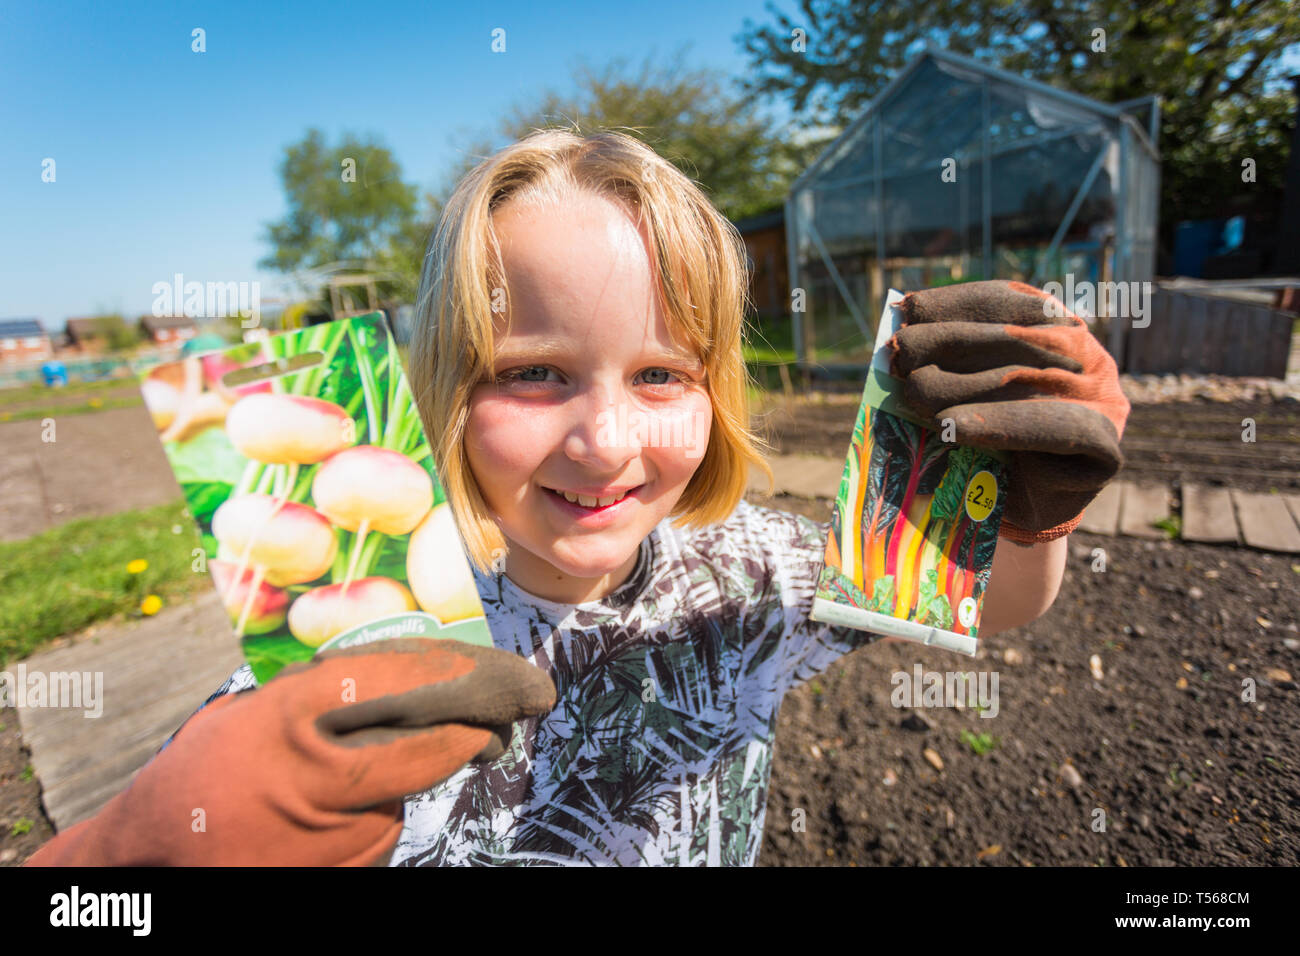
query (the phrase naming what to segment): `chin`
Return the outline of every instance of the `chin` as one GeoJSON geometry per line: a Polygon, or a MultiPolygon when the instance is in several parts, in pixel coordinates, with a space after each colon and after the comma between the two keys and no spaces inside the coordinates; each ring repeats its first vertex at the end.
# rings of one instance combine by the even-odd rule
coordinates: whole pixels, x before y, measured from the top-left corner
{"type": "Polygon", "coordinates": [[[564,573],[576,578],[595,579],[618,571],[634,558],[640,546],[641,537],[629,543],[612,543],[593,549],[580,539],[558,552],[543,553],[539,556],[564,573]]]}

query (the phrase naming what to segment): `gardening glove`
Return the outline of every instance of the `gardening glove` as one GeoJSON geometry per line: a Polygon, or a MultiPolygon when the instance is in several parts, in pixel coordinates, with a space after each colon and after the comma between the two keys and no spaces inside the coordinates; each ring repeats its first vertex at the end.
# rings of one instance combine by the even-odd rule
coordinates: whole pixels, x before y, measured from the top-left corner
{"type": "Polygon", "coordinates": [[[472,759],[495,760],[509,744],[513,721],[548,712],[555,704],[555,686],[544,672],[516,654],[457,641],[410,638],[325,652],[309,662],[290,665],[259,690],[222,697],[194,715],[131,784],[96,815],[52,839],[29,860],[27,865],[386,865],[403,827],[402,798],[444,781],[472,759]]]}
{"type": "Polygon", "coordinates": [[[901,304],[905,323],[893,337],[892,373],[904,381],[904,400],[935,424],[952,418],[958,444],[1010,452],[1010,478],[1000,535],[1025,544],[1052,540],[1073,532],[1087,506],[1122,466],[1121,440],[1130,405],[1120,389],[1116,364],[1083,322],[1054,297],[1029,285],[1011,281],[980,281],[909,293],[901,304]]]}

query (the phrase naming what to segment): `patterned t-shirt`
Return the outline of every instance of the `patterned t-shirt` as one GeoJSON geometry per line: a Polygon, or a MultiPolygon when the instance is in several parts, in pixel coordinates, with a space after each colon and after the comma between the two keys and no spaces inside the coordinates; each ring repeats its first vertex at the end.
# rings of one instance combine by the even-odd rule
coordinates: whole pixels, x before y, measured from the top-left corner
{"type": "MultiPolygon", "coordinates": [[[[827,529],[803,517],[741,502],[726,522],[685,530],[663,521],[642,544],[637,566],[626,583],[600,601],[575,605],[553,603],[523,592],[502,574],[475,574],[495,646],[519,654],[553,677],[558,703],[549,714],[516,723],[510,750],[491,763],[469,764],[439,785],[405,800],[405,823],[390,866],[485,864],[754,865],[761,843],[776,724],[783,695],[878,635],[814,623],[809,617],[827,529]]],[[[255,686],[245,664],[209,700],[255,686]]]]}

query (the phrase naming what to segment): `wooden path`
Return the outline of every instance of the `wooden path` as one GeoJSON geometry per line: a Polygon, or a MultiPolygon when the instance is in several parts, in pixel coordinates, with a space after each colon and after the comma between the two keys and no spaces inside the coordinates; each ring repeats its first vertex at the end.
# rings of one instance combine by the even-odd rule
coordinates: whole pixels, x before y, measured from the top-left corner
{"type": "Polygon", "coordinates": [[[85,708],[19,707],[17,711],[25,745],[30,749],[32,765],[42,784],[44,809],[58,831],[92,815],[120,790],[194,710],[198,708],[242,662],[242,655],[214,590],[192,603],[166,609],[153,617],[106,628],[66,646],[41,652],[21,662],[27,672],[91,674],[84,687],[102,678],[101,716],[86,716],[85,708]]]}
{"type": "MultiPolygon", "coordinates": [[[[1176,536],[1188,541],[1234,545],[1287,553],[1300,553],[1300,495],[1251,493],[1203,484],[1182,484],[1181,509],[1174,507],[1174,495],[1167,485],[1112,481],[1086,510],[1078,530],[1094,533],[1158,539],[1167,537],[1170,530],[1178,530],[1176,536]]],[[[827,497],[837,489],[844,462],[820,456],[776,456],[770,459],[777,492],[809,498],[827,497]]],[[[768,485],[757,469],[751,475],[749,490],[763,493],[768,485]]]]}

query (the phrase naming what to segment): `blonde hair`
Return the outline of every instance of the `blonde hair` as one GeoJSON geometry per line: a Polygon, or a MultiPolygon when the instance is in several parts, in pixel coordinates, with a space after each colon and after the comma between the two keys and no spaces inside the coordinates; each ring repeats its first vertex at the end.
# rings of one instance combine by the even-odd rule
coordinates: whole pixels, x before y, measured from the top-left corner
{"type": "Polygon", "coordinates": [[[499,245],[491,215],[510,199],[533,203],[559,202],[579,191],[614,200],[648,227],[660,298],[673,339],[690,344],[704,362],[713,415],[708,445],[700,464],[672,512],[678,525],[707,525],[729,515],[745,492],[752,463],[772,476],[760,453],[761,441],[750,431],[746,373],[742,352],[743,318],[749,290],[744,245],[734,226],[717,211],[694,183],[642,142],[611,130],[584,136],[570,129],[538,130],[483,161],[460,181],[444,208],[424,260],[411,341],[409,378],[415,401],[432,440],[434,460],[471,559],[484,571],[505,548],[505,539],[492,517],[470,470],[463,442],[471,393],[493,371],[493,290],[507,288],[499,245]]]}

